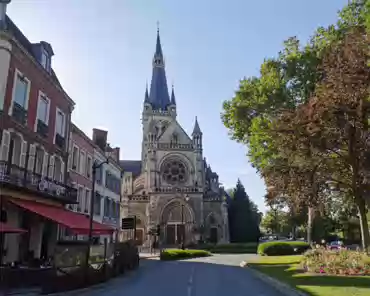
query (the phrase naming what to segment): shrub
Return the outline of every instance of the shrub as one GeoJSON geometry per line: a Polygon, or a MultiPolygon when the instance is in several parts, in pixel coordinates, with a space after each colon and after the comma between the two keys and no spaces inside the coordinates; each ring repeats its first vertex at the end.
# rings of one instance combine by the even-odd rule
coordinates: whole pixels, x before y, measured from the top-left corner
{"type": "Polygon", "coordinates": [[[212,253],[257,253],[257,248],[258,244],[256,243],[232,243],[230,244],[226,244],[218,245],[214,246],[215,247],[210,250],[212,253]]]}
{"type": "Polygon", "coordinates": [[[256,243],[231,243],[227,244],[202,244],[197,246],[197,249],[200,249],[209,251],[212,253],[220,253],[218,254],[227,253],[231,254],[234,253],[257,253],[257,248],[258,244],[256,243]]]}
{"type": "Polygon", "coordinates": [[[259,244],[257,252],[261,255],[273,256],[290,255],[296,255],[301,254],[310,249],[310,245],[308,243],[304,242],[288,242],[270,241],[272,242],[267,242],[259,244]]]}
{"type": "Polygon", "coordinates": [[[172,260],[187,259],[199,257],[204,257],[211,256],[211,252],[204,250],[186,250],[176,249],[174,250],[163,250],[160,255],[160,259],[163,260],[172,260]]]}
{"type": "Polygon", "coordinates": [[[309,251],[305,254],[301,263],[304,269],[309,272],[318,273],[328,274],[355,275],[370,275],[370,264],[369,259],[365,253],[357,251],[353,251],[344,249],[338,251],[334,251],[327,249],[320,247],[309,251]]]}

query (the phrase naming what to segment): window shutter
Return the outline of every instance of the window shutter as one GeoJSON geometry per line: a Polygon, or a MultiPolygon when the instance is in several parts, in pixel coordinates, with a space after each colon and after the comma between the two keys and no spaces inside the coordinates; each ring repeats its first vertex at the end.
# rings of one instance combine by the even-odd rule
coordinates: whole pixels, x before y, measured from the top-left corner
{"type": "Polygon", "coordinates": [[[27,170],[31,172],[33,171],[34,167],[36,152],[36,145],[32,144],[30,144],[29,157],[28,161],[27,170]]]}
{"type": "Polygon", "coordinates": [[[64,172],[65,168],[65,164],[61,159],[61,164],[60,168],[61,166],[60,178],[60,182],[64,184],[65,183],[66,183],[64,179],[64,172]]]}
{"type": "Polygon", "coordinates": [[[47,152],[44,151],[43,161],[42,166],[42,176],[45,177],[47,176],[48,164],[48,156],[49,156],[47,152]]]}
{"type": "Polygon", "coordinates": [[[72,168],[72,162],[73,150],[72,137],[72,133],[70,133],[69,142],[69,147],[68,151],[69,155],[68,160],[68,170],[71,170],[72,168]]]}
{"type": "Polygon", "coordinates": [[[3,130],[2,135],[2,139],[0,149],[0,160],[5,161],[9,160],[8,159],[10,142],[10,132],[6,130],[3,130]]]}
{"type": "Polygon", "coordinates": [[[26,162],[27,152],[28,148],[27,141],[24,141],[22,140],[21,148],[20,161],[19,163],[21,168],[25,168],[26,166],[26,162]]]}
{"type": "Polygon", "coordinates": [[[88,214],[90,210],[90,193],[89,189],[86,188],[85,193],[85,209],[87,209],[88,214]]]}
{"type": "Polygon", "coordinates": [[[48,178],[51,179],[53,178],[54,168],[54,166],[55,160],[53,155],[51,155],[49,161],[48,174],[48,178]]]}

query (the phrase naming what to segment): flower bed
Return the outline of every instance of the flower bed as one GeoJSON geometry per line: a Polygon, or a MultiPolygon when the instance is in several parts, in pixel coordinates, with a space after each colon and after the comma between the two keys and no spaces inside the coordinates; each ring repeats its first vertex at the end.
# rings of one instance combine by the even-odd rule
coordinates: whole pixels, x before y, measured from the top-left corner
{"type": "Polygon", "coordinates": [[[323,274],[338,275],[370,275],[370,264],[368,256],[364,253],[357,251],[346,250],[332,251],[321,247],[309,251],[303,256],[302,265],[303,269],[307,272],[323,274]]]}
{"type": "Polygon", "coordinates": [[[177,260],[194,258],[201,257],[206,257],[211,256],[211,253],[207,251],[203,250],[192,250],[188,249],[186,250],[176,249],[174,250],[163,250],[160,255],[160,259],[168,261],[169,260],[177,260]]]}

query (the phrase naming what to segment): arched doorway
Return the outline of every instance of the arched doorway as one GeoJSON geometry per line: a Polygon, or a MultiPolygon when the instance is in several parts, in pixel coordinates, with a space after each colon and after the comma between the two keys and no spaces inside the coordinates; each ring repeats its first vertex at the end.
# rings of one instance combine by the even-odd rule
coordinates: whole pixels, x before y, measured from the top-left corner
{"type": "Polygon", "coordinates": [[[193,214],[191,209],[189,205],[183,201],[179,200],[175,200],[166,205],[162,213],[161,218],[162,224],[164,227],[162,236],[164,244],[170,246],[177,245],[191,241],[192,237],[193,218],[193,214]]]}
{"type": "Polygon", "coordinates": [[[206,221],[207,235],[206,239],[210,242],[213,243],[217,243],[219,239],[219,227],[214,213],[211,213],[207,216],[206,221]]]}

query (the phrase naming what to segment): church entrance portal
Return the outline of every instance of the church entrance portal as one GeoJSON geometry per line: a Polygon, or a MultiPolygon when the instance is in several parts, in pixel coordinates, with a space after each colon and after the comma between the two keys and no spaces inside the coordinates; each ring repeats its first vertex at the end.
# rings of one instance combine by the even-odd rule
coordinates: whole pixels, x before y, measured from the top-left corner
{"type": "Polygon", "coordinates": [[[218,229],[216,227],[212,227],[210,230],[210,242],[213,243],[217,243],[218,239],[218,229]]]}
{"type": "Polygon", "coordinates": [[[182,243],[183,242],[184,234],[184,224],[180,224],[174,223],[173,224],[170,222],[172,224],[167,224],[166,229],[166,234],[165,232],[166,239],[165,241],[166,245],[177,245],[182,243]]]}
{"type": "Polygon", "coordinates": [[[178,245],[183,243],[184,239],[186,243],[192,240],[192,234],[191,230],[193,225],[192,213],[188,205],[184,204],[179,201],[175,201],[167,205],[162,214],[162,223],[165,225],[162,239],[164,244],[168,246],[173,246],[178,245]]]}

